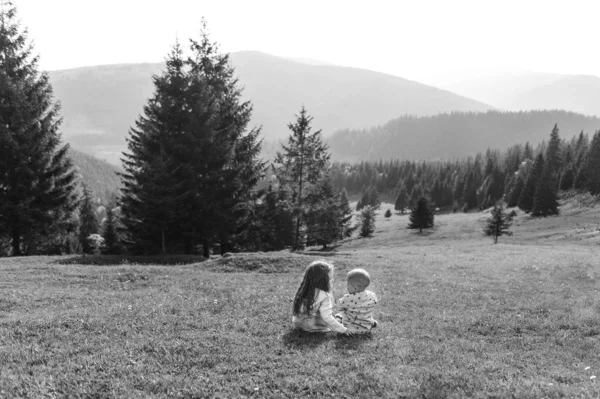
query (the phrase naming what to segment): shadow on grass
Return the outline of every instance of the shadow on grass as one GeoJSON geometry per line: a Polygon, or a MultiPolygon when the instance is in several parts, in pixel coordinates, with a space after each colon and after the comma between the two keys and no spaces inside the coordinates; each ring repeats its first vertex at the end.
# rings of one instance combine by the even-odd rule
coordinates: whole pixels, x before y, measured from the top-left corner
{"type": "Polygon", "coordinates": [[[366,333],[363,333],[351,336],[340,335],[335,344],[335,349],[347,349],[345,350],[353,349],[357,349],[362,346],[366,342],[373,340],[373,334],[370,332],[366,333]]]}
{"type": "Polygon", "coordinates": [[[164,255],[148,256],[102,255],[79,255],[61,259],[51,262],[52,264],[69,265],[87,265],[102,266],[125,265],[180,265],[198,263],[208,260],[200,255],[164,255]]]}
{"type": "Polygon", "coordinates": [[[335,338],[333,334],[328,333],[312,332],[308,332],[294,329],[289,331],[283,335],[283,342],[285,346],[297,349],[308,349],[315,348],[335,338]]]}
{"type": "Polygon", "coordinates": [[[291,330],[283,335],[283,342],[286,347],[291,347],[297,349],[310,349],[315,348],[329,341],[335,341],[335,349],[357,349],[364,343],[373,339],[372,333],[359,334],[352,336],[348,336],[340,334],[330,333],[308,332],[297,330],[291,330]]]}

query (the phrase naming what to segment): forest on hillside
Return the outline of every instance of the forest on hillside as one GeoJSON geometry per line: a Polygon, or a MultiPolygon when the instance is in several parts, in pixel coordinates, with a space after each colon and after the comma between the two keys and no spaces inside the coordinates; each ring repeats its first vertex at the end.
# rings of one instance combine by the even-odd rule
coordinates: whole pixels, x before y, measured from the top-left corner
{"type": "Polygon", "coordinates": [[[559,110],[540,110],[538,111],[504,112],[498,111],[476,112],[454,112],[425,117],[405,116],[390,121],[381,126],[359,130],[340,130],[326,138],[334,160],[347,162],[401,159],[414,161],[425,160],[450,160],[468,157],[489,148],[503,149],[517,143],[538,143],[545,139],[554,125],[559,124],[562,134],[569,137],[582,131],[591,134],[600,128],[600,118],[559,110]]]}
{"type": "MultiPolygon", "coordinates": [[[[394,159],[386,161],[338,162],[333,163],[331,171],[333,185],[336,190],[346,190],[351,194],[360,194],[362,203],[376,206],[382,197],[396,203],[398,210],[412,207],[420,197],[427,197],[433,206],[455,210],[485,209],[502,200],[510,206],[518,206],[527,212],[532,211],[534,198],[539,192],[555,203],[559,190],[573,190],[588,191],[595,195],[600,194],[600,131],[596,131],[591,138],[582,132],[567,139],[560,139],[558,125],[554,125],[548,140],[537,144],[535,148],[528,143],[514,145],[504,150],[491,149],[473,156],[451,161],[414,161],[394,159]]],[[[554,203],[552,213],[558,212],[554,203]]],[[[546,209],[543,216],[548,214],[546,209]]]]}

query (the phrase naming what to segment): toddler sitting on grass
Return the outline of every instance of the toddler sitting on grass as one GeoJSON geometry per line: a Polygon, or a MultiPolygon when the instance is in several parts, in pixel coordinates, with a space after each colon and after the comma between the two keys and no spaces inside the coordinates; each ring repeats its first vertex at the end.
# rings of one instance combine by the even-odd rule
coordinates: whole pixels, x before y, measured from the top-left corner
{"type": "Polygon", "coordinates": [[[323,261],[315,261],[310,264],[305,272],[303,280],[298,289],[293,304],[293,316],[292,321],[295,329],[311,332],[326,332],[333,331],[350,335],[353,334],[346,327],[338,322],[333,316],[332,310],[333,306],[333,297],[331,291],[334,270],[333,266],[323,261]]]}
{"type": "Polygon", "coordinates": [[[373,292],[366,290],[370,283],[370,275],[363,269],[354,269],[347,273],[347,287],[348,293],[338,300],[338,307],[343,311],[335,315],[336,320],[340,322],[350,331],[358,333],[369,332],[372,328],[377,327],[378,323],[372,317],[374,309],[378,301],[376,296],[373,292]]]}

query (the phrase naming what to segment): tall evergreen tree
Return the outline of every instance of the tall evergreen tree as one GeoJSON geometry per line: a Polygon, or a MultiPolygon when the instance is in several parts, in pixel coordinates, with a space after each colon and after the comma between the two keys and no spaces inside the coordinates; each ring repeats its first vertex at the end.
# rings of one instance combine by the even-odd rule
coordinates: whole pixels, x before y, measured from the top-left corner
{"type": "Polygon", "coordinates": [[[154,77],[155,92],[131,132],[128,141],[129,154],[125,154],[124,186],[122,199],[123,221],[130,235],[130,241],[143,252],[178,252],[193,253],[198,245],[202,245],[204,255],[209,257],[211,244],[218,241],[222,252],[235,248],[234,238],[247,223],[256,184],[264,171],[264,163],[258,159],[261,144],[258,129],[246,130],[253,109],[250,103],[241,101],[241,93],[227,54],[220,54],[216,43],[211,42],[204,23],[199,41],[191,40],[191,56],[186,59],[180,46],[176,44],[167,60],[166,69],[162,75],[154,77]]]}
{"type": "Polygon", "coordinates": [[[281,185],[290,190],[295,212],[296,225],[294,245],[293,249],[299,249],[304,245],[301,235],[301,228],[305,226],[306,198],[312,186],[316,185],[327,168],[330,157],[327,145],[322,142],[321,131],[311,132],[312,117],[308,115],[306,109],[302,107],[295,123],[289,123],[288,127],[291,131],[287,145],[282,145],[282,151],[277,153],[273,166],[274,172],[281,185]]]}
{"type": "Polygon", "coordinates": [[[550,140],[546,149],[545,162],[545,167],[549,169],[550,175],[555,181],[562,164],[563,159],[561,151],[561,141],[559,135],[559,129],[556,123],[550,135],[550,140]]]}
{"type": "Polygon", "coordinates": [[[491,211],[491,216],[487,220],[486,226],[483,231],[485,235],[494,237],[494,244],[496,244],[500,236],[509,234],[510,221],[508,220],[508,216],[505,211],[503,204],[498,202],[494,206],[491,211]]]}
{"type": "Polygon", "coordinates": [[[77,206],[77,198],[75,176],[71,161],[67,154],[68,146],[61,144],[61,138],[58,130],[61,122],[59,104],[55,102],[48,75],[38,71],[38,56],[33,56],[33,47],[27,38],[27,30],[21,28],[17,20],[16,9],[10,0],[0,0],[0,188],[0,234],[11,241],[12,255],[33,254],[45,241],[52,240],[56,234],[72,228],[72,214],[77,206]]]}
{"type": "Polygon", "coordinates": [[[409,216],[409,220],[410,222],[408,227],[411,229],[418,229],[421,233],[423,228],[428,228],[433,227],[434,223],[434,214],[430,207],[428,202],[426,198],[422,197],[417,200],[416,206],[413,207],[409,216]]]}
{"type": "Polygon", "coordinates": [[[93,253],[94,248],[89,240],[89,236],[93,234],[98,234],[99,230],[99,225],[94,210],[94,205],[92,197],[85,183],[83,186],[83,196],[80,203],[79,212],[80,216],[79,235],[79,239],[84,253],[89,254],[93,253]]]}
{"type": "Polygon", "coordinates": [[[525,181],[525,184],[519,198],[518,204],[519,208],[526,212],[530,212],[533,207],[534,198],[538,182],[544,170],[544,158],[541,152],[537,157],[525,181]]]}
{"type": "Polygon", "coordinates": [[[182,188],[174,174],[182,157],[175,154],[173,142],[174,138],[184,136],[190,117],[185,109],[186,89],[189,84],[189,78],[186,74],[182,48],[176,43],[166,61],[166,70],[160,75],[152,77],[156,92],[144,108],[144,114],[138,118],[127,139],[129,153],[124,153],[123,163],[125,172],[121,176],[123,185],[120,203],[123,215],[122,222],[124,226],[124,240],[133,253],[174,252],[183,252],[182,237],[184,233],[177,220],[178,210],[183,206],[174,193],[182,188]]]}

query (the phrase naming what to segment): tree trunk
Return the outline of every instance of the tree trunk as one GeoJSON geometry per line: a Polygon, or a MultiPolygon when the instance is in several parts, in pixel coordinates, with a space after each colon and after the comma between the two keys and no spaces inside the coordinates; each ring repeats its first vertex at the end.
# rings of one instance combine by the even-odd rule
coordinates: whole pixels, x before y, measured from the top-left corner
{"type": "Polygon", "coordinates": [[[166,253],[165,233],[164,229],[163,228],[161,231],[161,245],[162,255],[165,255],[166,253]]]}
{"type": "Polygon", "coordinates": [[[21,252],[20,245],[21,247],[20,238],[21,240],[19,229],[15,227],[15,228],[12,229],[12,256],[21,256],[21,252]]]}
{"type": "Polygon", "coordinates": [[[210,256],[210,251],[208,238],[207,240],[206,237],[203,241],[203,255],[205,258],[209,258],[210,256]]]}

